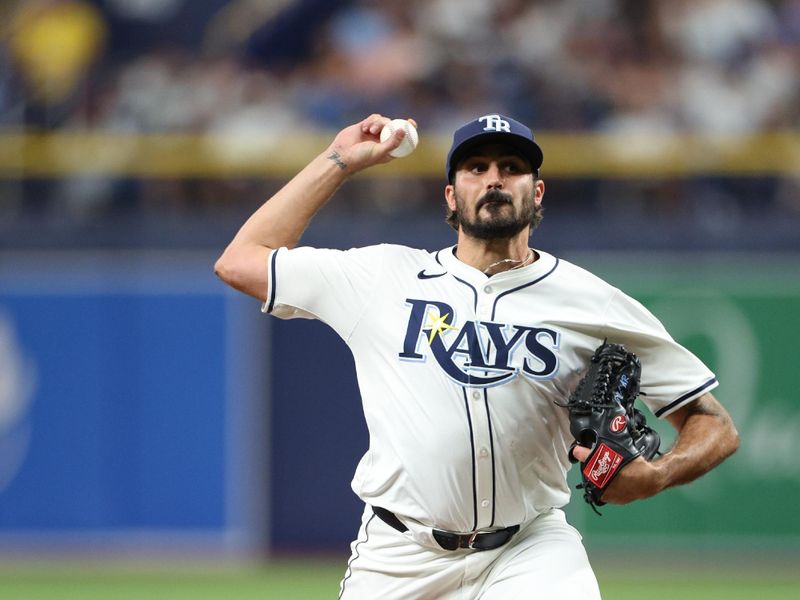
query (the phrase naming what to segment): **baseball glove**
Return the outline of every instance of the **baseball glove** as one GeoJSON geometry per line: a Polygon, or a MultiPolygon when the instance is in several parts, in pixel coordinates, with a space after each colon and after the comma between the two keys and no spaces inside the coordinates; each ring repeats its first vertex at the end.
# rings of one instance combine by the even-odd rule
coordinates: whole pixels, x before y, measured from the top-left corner
{"type": "Polygon", "coordinates": [[[644,414],[634,407],[634,402],[639,394],[641,367],[639,359],[621,345],[604,342],[594,352],[587,372],[570,396],[567,404],[558,404],[569,409],[570,431],[575,441],[570,449],[569,457],[572,462],[578,462],[572,452],[576,444],[591,448],[591,454],[581,466],[582,482],[578,488],[583,490],[584,499],[596,513],[600,514],[596,507],[605,504],[601,499],[603,493],[614,478],[627,464],[640,455],[649,461],[658,453],[660,442],[659,434],[647,425],[644,414]]]}

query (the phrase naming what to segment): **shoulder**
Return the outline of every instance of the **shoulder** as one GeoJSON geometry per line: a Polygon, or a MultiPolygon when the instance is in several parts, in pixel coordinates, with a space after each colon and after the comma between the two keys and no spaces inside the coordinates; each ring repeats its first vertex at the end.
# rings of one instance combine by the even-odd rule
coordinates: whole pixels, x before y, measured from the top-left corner
{"type": "Polygon", "coordinates": [[[381,248],[384,253],[388,256],[405,257],[421,260],[430,259],[438,252],[431,252],[427,250],[409,247],[404,245],[394,244],[380,244],[375,248],[381,248]]]}
{"type": "Polygon", "coordinates": [[[293,264],[306,264],[322,266],[326,265],[330,266],[337,265],[343,268],[364,268],[374,270],[413,268],[418,266],[436,262],[432,252],[400,245],[388,244],[378,244],[346,249],[324,248],[318,248],[303,246],[292,249],[281,248],[280,252],[293,264]]]}
{"type": "Polygon", "coordinates": [[[543,251],[537,250],[540,255],[545,258],[554,260],[555,266],[553,273],[556,277],[555,279],[563,285],[573,285],[585,287],[590,287],[611,292],[617,291],[617,288],[589,270],[574,263],[559,257],[555,257],[543,251]]]}
{"type": "Polygon", "coordinates": [[[398,268],[420,268],[440,264],[437,256],[441,251],[431,251],[395,244],[382,244],[378,247],[382,255],[387,266],[398,268]]]}
{"type": "Polygon", "coordinates": [[[324,248],[309,247],[309,246],[295,248],[290,252],[305,251],[328,253],[359,255],[377,255],[402,257],[400,256],[418,257],[431,256],[430,252],[401,245],[381,243],[367,246],[353,247],[346,249],[324,248]]]}
{"type": "Polygon", "coordinates": [[[343,260],[360,258],[365,259],[370,258],[375,259],[383,257],[386,251],[386,245],[381,244],[368,246],[345,248],[337,248],[306,246],[299,246],[292,248],[281,247],[275,251],[287,255],[297,257],[307,257],[317,259],[328,258],[332,260],[343,260]]]}

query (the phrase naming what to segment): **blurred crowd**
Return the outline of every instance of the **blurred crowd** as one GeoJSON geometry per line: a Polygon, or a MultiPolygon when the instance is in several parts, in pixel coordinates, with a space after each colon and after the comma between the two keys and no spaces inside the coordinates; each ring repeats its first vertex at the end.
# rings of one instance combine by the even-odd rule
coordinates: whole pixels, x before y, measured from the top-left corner
{"type": "Polygon", "coordinates": [[[95,128],[126,132],[254,132],[279,136],[290,131],[334,131],[373,112],[414,117],[424,129],[449,134],[455,127],[478,114],[500,111],[530,124],[535,130],[651,133],[672,132],[744,133],[774,130],[797,130],[800,123],[800,0],[373,0],[8,0],[0,4],[0,130],[50,130],[95,128]]]}
{"type": "Polygon", "coordinates": [[[427,127],[446,131],[479,113],[499,110],[518,117],[536,129],[638,131],[687,130],[745,132],[798,126],[800,119],[800,0],[390,0],[27,0],[5,4],[3,45],[0,51],[2,124],[50,128],[87,127],[148,131],[337,128],[377,111],[392,115],[411,115],[427,127]]]}

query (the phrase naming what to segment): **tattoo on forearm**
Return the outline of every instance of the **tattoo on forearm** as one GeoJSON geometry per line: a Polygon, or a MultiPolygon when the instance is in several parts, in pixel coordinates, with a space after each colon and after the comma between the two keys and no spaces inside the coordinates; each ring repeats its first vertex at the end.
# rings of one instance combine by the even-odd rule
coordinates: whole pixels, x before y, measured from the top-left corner
{"type": "Polygon", "coordinates": [[[337,151],[333,151],[333,153],[326,158],[331,159],[341,170],[345,170],[347,168],[347,164],[343,161],[340,155],[337,151]]]}

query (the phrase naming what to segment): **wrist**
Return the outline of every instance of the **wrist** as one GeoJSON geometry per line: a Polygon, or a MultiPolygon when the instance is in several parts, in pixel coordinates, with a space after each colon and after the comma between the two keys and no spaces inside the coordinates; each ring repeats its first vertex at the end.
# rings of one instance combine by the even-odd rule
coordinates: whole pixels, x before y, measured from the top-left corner
{"type": "Polygon", "coordinates": [[[335,146],[331,146],[324,152],[322,156],[328,163],[328,167],[334,166],[338,172],[343,175],[349,174],[352,170],[352,165],[346,160],[335,146]]]}
{"type": "Polygon", "coordinates": [[[316,192],[320,192],[327,202],[335,191],[353,172],[349,163],[343,156],[331,146],[315,158],[306,168],[301,175],[306,185],[313,185],[316,192]]]}
{"type": "Polygon", "coordinates": [[[657,459],[651,462],[654,472],[653,480],[654,490],[654,495],[672,486],[672,480],[673,464],[675,457],[671,452],[667,452],[657,459]]]}

